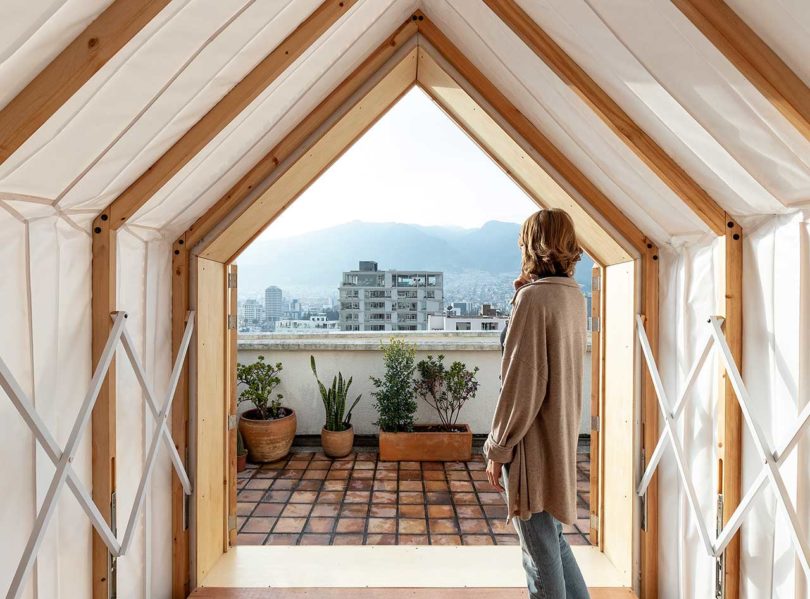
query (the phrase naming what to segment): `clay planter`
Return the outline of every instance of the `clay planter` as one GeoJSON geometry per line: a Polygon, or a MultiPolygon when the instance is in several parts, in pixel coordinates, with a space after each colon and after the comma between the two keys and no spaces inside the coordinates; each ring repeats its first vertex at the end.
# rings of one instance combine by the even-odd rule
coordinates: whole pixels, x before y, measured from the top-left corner
{"type": "Polygon", "coordinates": [[[340,458],[345,457],[350,454],[353,448],[354,440],[354,434],[353,427],[349,426],[346,430],[337,432],[333,431],[329,431],[323,428],[321,432],[321,441],[323,450],[326,456],[333,458],[340,458]]]}
{"type": "Polygon", "coordinates": [[[289,414],[281,418],[266,420],[259,419],[257,410],[250,410],[242,414],[239,423],[239,429],[242,434],[252,462],[271,462],[281,459],[288,454],[293,442],[297,426],[297,421],[295,412],[287,407],[289,414]]]}
{"type": "Polygon", "coordinates": [[[457,432],[447,432],[435,430],[436,425],[416,425],[413,432],[401,432],[391,433],[380,431],[379,438],[379,458],[383,461],[469,461],[472,457],[472,432],[468,425],[458,425],[461,430],[457,432]]]}
{"type": "Polygon", "coordinates": [[[243,472],[247,467],[247,453],[241,455],[237,454],[236,462],[237,466],[237,472],[243,472]]]}

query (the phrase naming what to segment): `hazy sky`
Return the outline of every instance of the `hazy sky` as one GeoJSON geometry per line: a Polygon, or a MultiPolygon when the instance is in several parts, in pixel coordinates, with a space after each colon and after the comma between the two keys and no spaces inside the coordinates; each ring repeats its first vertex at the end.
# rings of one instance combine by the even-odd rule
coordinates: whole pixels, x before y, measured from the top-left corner
{"type": "Polygon", "coordinates": [[[262,235],[267,238],[282,238],[351,221],[415,223],[425,225],[450,225],[475,228],[490,220],[521,222],[537,208],[531,200],[419,88],[414,88],[329,169],[288,209],[262,235]]]}

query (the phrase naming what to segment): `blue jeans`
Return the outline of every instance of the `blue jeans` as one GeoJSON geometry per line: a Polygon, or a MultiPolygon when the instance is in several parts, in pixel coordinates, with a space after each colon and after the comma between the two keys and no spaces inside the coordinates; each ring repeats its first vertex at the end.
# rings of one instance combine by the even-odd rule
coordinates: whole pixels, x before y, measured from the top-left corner
{"type": "MultiPolygon", "coordinates": [[[[562,524],[547,512],[533,513],[529,520],[522,520],[516,517],[512,519],[520,540],[523,565],[526,575],[530,599],[589,599],[589,592],[575,558],[562,532],[562,524]]],[[[507,488],[508,469],[503,467],[504,487],[507,488]]]]}
{"type": "Polygon", "coordinates": [[[561,524],[547,512],[533,513],[529,520],[512,519],[520,539],[524,569],[526,573],[530,599],[588,599],[589,595],[585,582],[570,547],[564,537],[561,524]]]}

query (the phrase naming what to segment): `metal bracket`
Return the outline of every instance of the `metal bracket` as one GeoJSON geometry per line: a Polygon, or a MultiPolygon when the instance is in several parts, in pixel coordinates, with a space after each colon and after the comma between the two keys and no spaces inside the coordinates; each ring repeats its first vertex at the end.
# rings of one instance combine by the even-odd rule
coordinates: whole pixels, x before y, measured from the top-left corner
{"type": "Polygon", "coordinates": [[[591,322],[591,331],[594,332],[600,332],[600,328],[601,326],[599,317],[592,317],[591,322]]]}
{"type": "Polygon", "coordinates": [[[237,288],[238,279],[237,277],[237,273],[233,272],[229,272],[227,276],[227,287],[230,288],[237,288]]]}
{"type": "Polygon", "coordinates": [[[237,315],[228,315],[227,322],[227,326],[228,330],[233,330],[237,329],[237,315]]]}
{"type": "Polygon", "coordinates": [[[592,416],[591,419],[591,430],[595,432],[600,432],[601,428],[601,420],[599,416],[592,416]]]}
{"type": "Polygon", "coordinates": [[[236,530],[237,526],[237,517],[234,515],[229,515],[227,520],[228,530],[236,530]]]}
{"type": "Polygon", "coordinates": [[[237,428],[238,420],[238,416],[232,414],[228,416],[228,428],[229,430],[233,430],[237,428]]]}

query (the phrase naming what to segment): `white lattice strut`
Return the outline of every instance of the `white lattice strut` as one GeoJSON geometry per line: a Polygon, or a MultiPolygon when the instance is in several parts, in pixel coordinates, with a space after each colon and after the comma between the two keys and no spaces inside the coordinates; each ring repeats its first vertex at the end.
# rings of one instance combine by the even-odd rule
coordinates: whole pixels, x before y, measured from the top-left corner
{"type": "Polygon", "coordinates": [[[153,392],[146,379],[144,369],[125,326],[127,315],[123,312],[112,313],[113,325],[86,395],[81,405],[64,450],[60,452],[56,442],[4,362],[0,358],[0,385],[55,465],[56,471],[41,506],[31,533],[6,596],[9,599],[18,599],[26,579],[36,558],[62,488],[67,484],[113,556],[119,557],[125,554],[131,541],[135,525],[144,502],[145,492],[154,469],[160,438],[168,445],[173,465],[187,495],[191,493],[191,484],[172,440],[166,422],[193,331],[194,313],[188,312],[185,330],[172,372],[169,386],[160,411],[157,410],[153,392]],[[120,340],[132,365],[148,405],[156,420],[156,430],[153,436],[122,544],[105,521],[84,485],[77,477],[71,466],[79,441],[88,423],[102,385],[116,352],[120,340]]]}
{"type": "Polygon", "coordinates": [[[796,445],[801,434],[810,420],[810,403],[803,408],[793,433],[778,451],[769,450],[766,438],[750,412],[750,396],[722,332],[722,318],[714,316],[709,319],[710,333],[696,362],[690,371],[683,391],[674,409],[669,412],[666,394],[645,331],[642,318],[637,315],[637,329],[639,341],[656,391],[658,402],[665,419],[665,427],[638,487],[637,494],[644,495],[668,442],[673,448],[679,473],[687,492],[688,501],[699,528],[701,538],[711,556],[720,557],[752,506],[754,498],[768,480],[773,485],[777,499],[784,509],[788,518],[791,538],[805,573],[810,578],[810,551],[778,467],[796,445]],[[674,421],[680,414],[698,373],[703,366],[713,346],[719,349],[721,359],[730,379],[744,419],[754,439],[755,447],[765,465],[723,528],[716,540],[711,541],[703,517],[698,508],[697,499],[680,443],[674,431],[674,421]]]}

